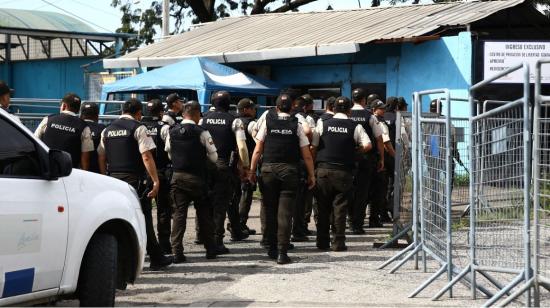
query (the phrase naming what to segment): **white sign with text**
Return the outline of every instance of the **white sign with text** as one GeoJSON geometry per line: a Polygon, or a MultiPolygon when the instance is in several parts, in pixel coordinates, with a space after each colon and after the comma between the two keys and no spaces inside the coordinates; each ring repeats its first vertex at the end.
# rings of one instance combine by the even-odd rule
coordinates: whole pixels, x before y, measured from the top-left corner
{"type": "MultiPolygon", "coordinates": [[[[513,66],[524,62],[528,62],[530,66],[530,82],[534,83],[535,76],[536,60],[543,58],[550,58],[550,42],[485,42],[484,47],[484,78],[486,79],[499,73],[513,66]]],[[[523,83],[523,70],[518,70],[495,81],[495,83],[523,83]]],[[[544,65],[542,72],[542,83],[550,83],[550,65],[544,65]]]]}

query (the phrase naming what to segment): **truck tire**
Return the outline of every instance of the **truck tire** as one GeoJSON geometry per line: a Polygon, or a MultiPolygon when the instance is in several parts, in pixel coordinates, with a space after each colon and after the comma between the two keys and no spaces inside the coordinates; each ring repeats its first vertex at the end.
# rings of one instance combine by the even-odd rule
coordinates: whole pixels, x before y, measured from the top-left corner
{"type": "Polygon", "coordinates": [[[117,240],[113,235],[100,233],[93,236],[85,252],[80,271],[78,286],[78,297],[80,301],[80,306],[110,307],[114,306],[115,298],[117,275],[117,240]]]}

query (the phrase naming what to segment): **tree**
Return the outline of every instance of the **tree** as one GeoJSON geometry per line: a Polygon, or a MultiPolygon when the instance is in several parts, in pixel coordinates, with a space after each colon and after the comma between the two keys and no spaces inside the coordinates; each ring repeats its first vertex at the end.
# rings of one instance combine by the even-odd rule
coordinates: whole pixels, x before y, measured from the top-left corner
{"type": "MultiPolygon", "coordinates": [[[[291,11],[296,11],[299,7],[318,0],[206,0],[170,0],[170,15],[175,22],[175,28],[172,32],[172,34],[183,32],[184,21],[191,19],[191,23],[195,24],[215,21],[219,18],[229,17],[232,13],[237,12],[243,15],[253,14],[276,13],[291,11]]],[[[152,1],[150,6],[147,10],[142,10],[133,6],[134,0],[112,0],[111,6],[118,7],[123,14],[121,21],[121,27],[116,30],[117,33],[128,33],[137,35],[136,39],[132,39],[125,41],[121,51],[124,53],[134,49],[144,44],[149,44],[153,42],[158,28],[162,23],[161,17],[162,13],[162,0],[152,1]]]]}

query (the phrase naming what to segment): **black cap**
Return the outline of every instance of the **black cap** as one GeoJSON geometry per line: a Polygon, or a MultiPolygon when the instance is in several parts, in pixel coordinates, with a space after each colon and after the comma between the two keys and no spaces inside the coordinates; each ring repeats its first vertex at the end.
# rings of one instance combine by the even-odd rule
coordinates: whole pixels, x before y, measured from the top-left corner
{"type": "Polygon", "coordinates": [[[367,101],[367,105],[372,106],[373,106],[373,102],[376,100],[380,100],[380,99],[379,95],[375,94],[370,94],[369,96],[368,94],[367,101]]]}
{"type": "Polygon", "coordinates": [[[99,107],[96,103],[90,102],[85,102],[81,107],[80,112],[82,116],[89,117],[93,117],[99,115],[99,107]]]}
{"type": "Polygon", "coordinates": [[[293,105],[293,100],[291,96],[287,94],[282,94],[277,98],[276,102],[276,105],[279,109],[280,110],[284,112],[287,112],[291,110],[293,105]]]}
{"type": "Polygon", "coordinates": [[[379,99],[375,99],[372,103],[371,105],[373,110],[380,109],[384,109],[386,108],[386,104],[380,100],[379,99]]]}
{"type": "Polygon", "coordinates": [[[182,103],[185,103],[185,98],[182,99],[177,93],[172,93],[166,97],[166,101],[169,107],[174,103],[179,100],[180,101],[182,101],[182,103]]]}
{"type": "Polygon", "coordinates": [[[303,98],[304,102],[304,104],[305,106],[310,105],[314,103],[313,98],[310,94],[305,94],[301,96],[303,98]]]}
{"type": "Polygon", "coordinates": [[[397,103],[399,108],[403,107],[408,106],[408,104],[404,98],[405,97],[398,97],[398,103],[397,103]]]}
{"type": "Polygon", "coordinates": [[[352,91],[352,97],[354,101],[359,101],[364,98],[366,97],[366,93],[364,89],[360,88],[357,88],[352,91]]]}
{"type": "Polygon", "coordinates": [[[11,93],[13,91],[4,81],[0,80],[0,96],[2,96],[6,94],[11,93]]]}
{"type": "Polygon", "coordinates": [[[253,108],[255,107],[255,103],[250,99],[248,98],[244,98],[240,100],[237,105],[237,109],[241,110],[247,108],[253,108]]]}
{"type": "Polygon", "coordinates": [[[147,111],[151,114],[155,114],[159,113],[164,110],[164,106],[162,102],[158,99],[152,99],[154,100],[150,100],[147,104],[147,111]]]}
{"type": "Polygon", "coordinates": [[[334,111],[337,112],[346,112],[350,109],[352,104],[349,98],[343,96],[339,96],[341,97],[336,98],[334,105],[334,111]]]}
{"type": "Polygon", "coordinates": [[[437,105],[439,102],[439,112],[442,112],[442,103],[441,101],[437,99],[433,99],[430,103],[430,112],[435,113],[437,112],[437,105]]]}

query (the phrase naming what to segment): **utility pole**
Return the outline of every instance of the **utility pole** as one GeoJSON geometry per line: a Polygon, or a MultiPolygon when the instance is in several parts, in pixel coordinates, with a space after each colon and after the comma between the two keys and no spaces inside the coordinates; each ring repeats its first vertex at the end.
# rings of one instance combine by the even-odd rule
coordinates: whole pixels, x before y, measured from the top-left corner
{"type": "Polygon", "coordinates": [[[170,20],[169,14],[170,0],[163,0],[162,19],[162,28],[163,38],[169,37],[170,33],[170,20]]]}
{"type": "Polygon", "coordinates": [[[360,0],[358,0],[359,8],[361,8],[361,4],[360,0]]]}

